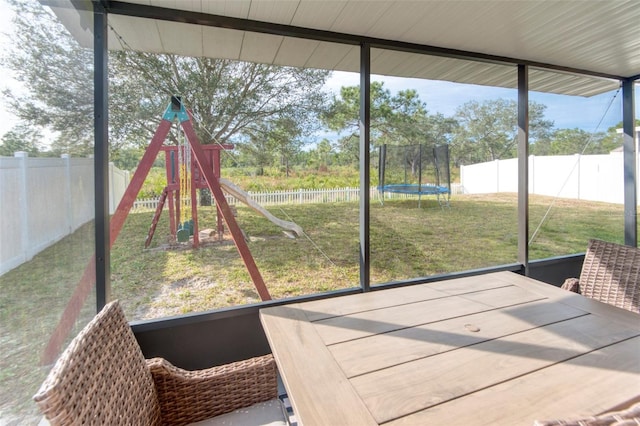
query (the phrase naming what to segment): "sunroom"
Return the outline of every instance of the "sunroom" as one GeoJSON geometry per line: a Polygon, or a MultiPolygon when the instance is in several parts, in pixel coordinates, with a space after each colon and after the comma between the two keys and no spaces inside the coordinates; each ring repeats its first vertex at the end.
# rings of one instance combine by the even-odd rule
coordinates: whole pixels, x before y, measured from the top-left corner
{"type": "MultiPolygon", "coordinates": [[[[44,0],[7,2],[14,23],[4,41],[9,73],[20,85],[6,84],[7,112],[21,121],[2,137],[0,196],[3,214],[0,268],[1,367],[0,424],[37,424],[42,416],[31,399],[65,347],[107,303],[119,300],[145,358],[161,357],[186,370],[204,369],[273,353],[278,366],[280,398],[293,403],[293,420],[301,424],[439,424],[445,417],[454,424],[533,424],[534,420],[593,416],[627,405],[640,395],[638,363],[600,368],[624,392],[596,374],[571,404],[559,382],[540,378],[575,370],[583,357],[606,358],[606,349],[624,344],[626,353],[639,348],[640,322],[631,312],[605,309],[557,287],[580,274],[590,239],[637,247],[637,101],[640,73],[640,9],[631,1],[465,1],[167,0],[103,1],[44,0]],[[441,356],[462,353],[452,370],[472,374],[474,362],[509,363],[516,358],[528,366],[506,378],[476,363],[489,382],[469,380],[456,392],[426,386],[441,356]],[[591,325],[605,339],[590,346],[573,336],[572,323],[594,317],[627,325],[621,330],[591,325]],[[544,341],[536,342],[532,324],[577,345],[547,354],[544,341]],[[524,388],[530,378],[547,395],[532,402],[536,392],[512,401],[508,385],[524,388]],[[402,351],[405,343],[414,357],[385,363],[370,355],[402,351]],[[332,354],[343,370],[324,369],[316,353],[332,354]],[[501,335],[483,334],[493,324],[521,324],[501,335]],[[608,394],[601,402],[586,401],[601,382],[608,394]],[[419,193],[394,193],[391,187],[416,187],[419,193]],[[295,338],[312,324],[315,338],[295,338]],[[445,163],[436,158],[436,147],[446,147],[445,163]],[[466,416],[475,405],[488,414],[466,416]],[[392,388],[393,398],[374,389],[392,388]],[[518,415],[504,417],[498,406],[518,415]],[[463,358],[479,351],[485,358],[463,358]],[[441,349],[455,339],[456,349],[441,349]]],[[[442,373],[438,380],[464,382],[456,375],[442,373]]]]}

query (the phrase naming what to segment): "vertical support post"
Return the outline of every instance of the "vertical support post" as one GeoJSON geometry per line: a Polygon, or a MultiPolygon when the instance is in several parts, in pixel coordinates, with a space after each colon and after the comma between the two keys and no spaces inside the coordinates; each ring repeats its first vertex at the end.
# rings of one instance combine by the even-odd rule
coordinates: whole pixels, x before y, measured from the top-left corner
{"type": "Polygon", "coordinates": [[[30,260],[33,254],[33,250],[31,247],[31,240],[30,231],[32,218],[30,212],[28,182],[29,182],[28,153],[24,151],[14,152],[14,158],[20,158],[20,210],[27,216],[21,222],[20,234],[21,236],[20,246],[21,256],[21,263],[30,260]]]}
{"type": "Polygon", "coordinates": [[[110,299],[110,249],[109,194],[108,143],[108,36],[107,13],[99,2],[92,2],[93,7],[94,47],[94,207],[95,225],[94,234],[95,253],[85,268],[82,276],[45,348],[41,360],[43,366],[52,363],[72,328],[95,282],[96,298],[96,308],[99,312],[110,299]]]}
{"type": "Polygon", "coordinates": [[[378,190],[378,195],[380,199],[381,204],[384,205],[384,195],[385,179],[386,157],[386,151],[388,145],[384,144],[380,146],[379,153],[379,166],[378,171],[379,175],[378,190]]]}
{"type": "Polygon", "coordinates": [[[421,193],[422,179],[422,144],[419,144],[419,160],[418,165],[419,163],[418,174],[418,208],[421,208],[421,199],[422,191],[421,193]]]}
{"type": "Polygon", "coordinates": [[[110,245],[109,212],[108,139],[108,36],[107,13],[100,3],[94,2],[94,124],[94,181],[95,203],[95,265],[96,287],[96,307],[99,312],[110,299],[110,245]]]}
{"type": "Polygon", "coordinates": [[[360,284],[364,292],[370,290],[370,192],[370,102],[371,97],[370,92],[370,84],[371,64],[370,60],[371,48],[368,43],[362,43],[360,50],[360,109],[359,128],[360,184],[359,228],[360,250],[359,258],[360,262],[360,284]]]}
{"type": "Polygon", "coordinates": [[[73,215],[73,194],[71,182],[72,182],[71,169],[71,159],[69,154],[61,154],[61,158],[65,161],[65,188],[64,195],[66,211],[66,219],[67,231],[70,235],[75,229],[76,224],[73,215]]]}
{"type": "Polygon", "coordinates": [[[622,86],[623,144],[623,152],[624,194],[624,240],[626,245],[636,247],[638,242],[637,239],[637,157],[635,137],[635,117],[634,80],[627,79],[623,81],[622,86]]]}
{"type": "Polygon", "coordinates": [[[528,189],[529,175],[528,170],[529,140],[528,142],[529,130],[528,82],[528,66],[524,65],[518,65],[518,171],[518,262],[523,265],[524,269],[525,275],[529,276],[529,267],[528,263],[529,213],[528,205],[529,201],[529,193],[528,189]]]}

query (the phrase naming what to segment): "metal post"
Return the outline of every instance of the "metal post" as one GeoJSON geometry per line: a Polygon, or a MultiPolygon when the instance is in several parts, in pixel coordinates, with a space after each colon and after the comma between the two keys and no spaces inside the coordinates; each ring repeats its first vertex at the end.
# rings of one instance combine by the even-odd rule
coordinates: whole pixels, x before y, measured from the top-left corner
{"type": "Polygon", "coordinates": [[[529,225],[528,196],[528,162],[529,148],[528,135],[529,131],[528,124],[529,118],[528,95],[528,66],[524,65],[518,65],[518,262],[523,265],[524,269],[525,275],[529,276],[528,251],[529,225]]]}
{"type": "Polygon", "coordinates": [[[95,245],[95,254],[89,261],[64,311],[45,348],[41,358],[41,365],[47,365],[53,362],[73,327],[85,302],[95,283],[96,299],[96,308],[99,312],[110,299],[110,249],[109,194],[108,139],[108,37],[107,14],[100,2],[93,2],[94,48],[94,191],[95,227],[94,231],[95,245]]]}
{"type": "Polygon", "coordinates": [[[359,257],[360,263],[360,284],[364,292],[370,290],[370,233],[369,229],[370,221],[370,122],[370,76],[371,72],[370,53],[371,49],[369,43],[362,43],[360,51],[360,110],[359,129],[360,135],[359,144],[360,162],[359,166],[360,170],[360,197],[359,220],[360,253],[359,257]]]}
{"type": "Polygon", "coordinates": [[[108,37],[107,14],[100,3],[94,3],[94,133],[94,175],[95,209],[95,259],[96,293],[96,307],[99,312],[110,299],[110,249],[109,212],[108,139],[108,37]]]}
{"type": "Polygon", "coordinates": [[[635,118],[634,81],[630,79],[622,81],[622,88],[623,98],[622,103],[623,125],[623,152],[624,194],[624,240],[626,245],[637,247],[637,157],[635,137],[635,118]]]}
{"type": "Polygon", "coordinates": [[[418,208],[421,208],[421,199],[422,191],[421,193],[422,179],[422,144],[419,144],[419,158],[418,165],[419,163],[418,176],[418,196],[419,194],[418,208]]]}

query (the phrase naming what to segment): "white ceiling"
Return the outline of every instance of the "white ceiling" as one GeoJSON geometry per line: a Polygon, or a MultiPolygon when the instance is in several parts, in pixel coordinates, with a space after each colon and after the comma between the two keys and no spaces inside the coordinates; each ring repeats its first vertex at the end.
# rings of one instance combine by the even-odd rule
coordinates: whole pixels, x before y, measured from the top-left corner
{"type": "MultiPolygon", "coordinates": [[[[640,75],[640,2],[636,0],[384,0],[128,0],[128,2],[329,31],[461,50],[626,77],[640,75]]],[[[357,72],[359,68],[359,48],[353,46],[243,31],[137,18],[110,14],[110,48],[139,50],[236,59],[274,64],[311,67],[357,72]]],[[[372,53],[372,72],[376,74],[414,77],[516,88],[516,67],[448,58],[374,49],[372,53]]],[[[617,88],[617,81],[531,69],[530,86],[532,90],[588,96],[617,88]]],[[[69,28],[73,28],[73,18],[56,12],[69,28]]]]}

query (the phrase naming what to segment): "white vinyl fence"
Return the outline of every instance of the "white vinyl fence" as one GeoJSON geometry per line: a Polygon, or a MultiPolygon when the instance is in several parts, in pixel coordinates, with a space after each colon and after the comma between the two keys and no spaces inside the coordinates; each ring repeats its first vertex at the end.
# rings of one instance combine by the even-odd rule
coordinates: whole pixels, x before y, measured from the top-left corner
{"type": "MultiPolygon", "coordinates": [[[[304,189],[258,192],[248,192],[249,196],[260,205],[265,206],[275,205],[294,204],[330,203],[343,202],[354,202],[359,201],[359,188],[348,187],[346,188],[316,189],[304,189]]],[[[134,202],[133,209],[139,211],[143,210],[156,209],[159,201],[159,197],[154,198],[139,199],[134,202]]],[[[417,195],[405,194],[400,194],[385,192],[385,199],[404,199],[417,198],[417,195]]],[[[370,191],[370,196],[372,201],[379,200],[379,194],[377,188],[371,186],[370,191]]],[[[452,184],[452,194],[462,194],[462,187],[458,184],[452,184]]],[[[227,202],[232,206],[240,202],[231,195],[226,195],[227,202]]],[[[429,195],[422,195],[423,199],[433,198],[435,196],[429,195]]]]}
{"type": "MultiPolygon", "coordinates": [[[[0,223],[0,275],[31,259],[34,255],[70,234],[94,218],[94,161],[90,158],[74,158],[64,155],[60,158],[30,158],[25,152],[18,152],[12,157],[0,157],[0,205],[2,216],[0,223]]],[[[129,173],[118,169],[110,163],[109,170],[110,189],[109,193],[110,211],[114,211],[129,182],[129,173]]]]}
{"type": "MultiPolygon", "coordinates": [[[[558,197],[624,204],[623,152],[613,152],[605,155],[529,156],[529,193],[558,197]]],[[[507,192],[518,192],[517,159],[506,159],[460,167],[461,183],[465,194],[473,194],[507,192]]]]}

